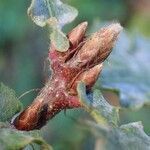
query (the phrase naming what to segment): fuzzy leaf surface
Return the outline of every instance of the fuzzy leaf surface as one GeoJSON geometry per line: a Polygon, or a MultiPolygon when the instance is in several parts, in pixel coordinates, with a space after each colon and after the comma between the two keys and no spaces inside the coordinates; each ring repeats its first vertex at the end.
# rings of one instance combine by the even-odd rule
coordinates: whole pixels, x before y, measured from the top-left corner
{"type": "Polygon", "coordinates": [[[50,37],[51,41],[55,46],[57,51],[64,52],[68,50],[69,46],[69,42],[66,36],[61,30],[61,29],[64,25],[69,23],[73,21],[76,17],[78,15],[78,11],[73,7],[63,3],[61,0],[32,0],[31,4],[28,10],[28,13],[32,20],[39,26],[43,27],[47,25],[49,27],[50,31],[50,37]]]}
{"type": "Polygon", "coordinates": [[[133,37],[133,38],[129,37],[127,33],[123,32],[125,33],[122,33],[118,40],[117,44],[109,58],[109,64],[107,63],[104,68],[104,69],[100,78],[101,82],[101,86],[102,85],[107,88],[114,88],[119,90],[121,98],[120,99],[120,104],[124,107],[130,108],[133,109],[138,109],[142,107],[144,105],[150,105],[150,70],[149,68],[150,64],[150,51],[149,53],[150,45],[150,40],[145,38],[138,34],[138,35],[133,37]]]}
{"type": "Polygon", "coordinates": [[[101,90],[95,89],[93,92],[93,94],[86,94],[86,88],[84,84],[85,83],[79,83],[77,89],[80,101],[82,102],[85,108],[91,115],[95,120],[97,122],[104,125],[109,126],[117,126],[118,122],[118,108],[112,106],[105,100],[100,91],[101,90]]]}
{"type": "Polygon", "coordinates": [[[28,10],[28,14],[30,15],[32,19],[37,25],[42,26],[42,27],[46,25],[47,20],[52,19],[52,17],[56,18],[59,26],[63,26],[68,23],[72,22],[76,17],[78,13],[78,11],[73,7],[63,3],[61,0],[32,0],[31,4],[28,10]]]}
{"type": "Polygon", "coordinates": [[[63,32],[59,29],[55,27],[54,29],[54,26],[50,35],[51,42],[54,44],[57,49],[57,51],[62,52],[64,52],[68,50],[69,46],[69,42],[67,38],[63,32]]]}
{"type": "Polygon", "coordinates": [[[38,132],[39,131],[32,131],[28,132],[24,131],[19,131],[15,129],[4,127],[4,124],[2,128],[0,128],[0,141],[1,149],[4,150],[19,150],[25,148],[27,146],[29,150],[29,144],[36,144],[40,146],[44,150],[51,150],[51,147],[47,144],[46,143],[40,136],[38,132]]]}
{"type": "Polygon", "coordinates": [[[9,121],[14,115],[20,111],[21,111],[22,107],[22,104],[21,103],[17,98],[15,94],[14,90],[13,90],[6,86],[2,83],[0,85],[0,121],[5,122],[5,121],[9,121]]]}
{"type": "Polygon", "coordinates": [[[90,127],[91,128],[91,132],[99,139],[103,139],[103,141],[106,141],[100,146],[104,148],[101,150],[117,150],[115,149],[124,150],[145,150],[149,150],[150,148],[150,137],[144,132],[142,123],[140,122],[135,122],[123,125],[119,126],[121,127],[111,128],[104,128],[100,125],[96,124],[92,122],[87,122],[87,123],[90,127]]]}

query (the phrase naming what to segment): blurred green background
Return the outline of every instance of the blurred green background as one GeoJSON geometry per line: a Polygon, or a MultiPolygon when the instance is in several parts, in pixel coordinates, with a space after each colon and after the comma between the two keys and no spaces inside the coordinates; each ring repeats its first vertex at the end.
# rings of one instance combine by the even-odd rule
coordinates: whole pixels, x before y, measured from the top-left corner
{"type": "MultiPolygon", "coordinates": [[[[46,30],[35,25],[27,15],[27,9],[31,2],[30,0],[24,0],[20,1],[12,0],[0,0],[0,81],[3,82],[15,90],[18,96],[31,89],[41,88],[44,84],[48,77],[49,72],[48,67],[47,55],[50,42],[49,41],[49,36],[46,30]]],[[[91,31],[99,25],[109,21],[119,21],[130,34],[137,32],[141,35],[147,37],[145,38],[150,38],[150,1],[148,0],[77,0],[67,0],[67,2],[78,9],[79,14],[76,20],[72,23],[66,26],[64,29],[65,32],[69,31],[72,27],[85,20],[89,22],[89,28],[91,31]]],[[[61,149],[68,150],[72,149],[73,150],[84,149],[88,150],[93,149],[94,143],[94,138],[87,130],[82,127],[78,120],[79,116],[87,117],[87,113],[79,109],[77,110],[69,110],[66,115],[62,112],[49,122],[49,124],[42,129],[42,133],[45,139],[57,150],[61,149]]],[[[143,108],[142,110],[135,112],[121,112],[121,122],[126,123],[132,121],[136,121],[141,120],[144,124],[146,133],[150,133],[150,120],[147,119],[150,112],[149,108],[143,108]]],[[[35,96],[36,96],[37,92],[33,92],[24,96],[21,100],[25,106],[31,103],[35,96]]]]}

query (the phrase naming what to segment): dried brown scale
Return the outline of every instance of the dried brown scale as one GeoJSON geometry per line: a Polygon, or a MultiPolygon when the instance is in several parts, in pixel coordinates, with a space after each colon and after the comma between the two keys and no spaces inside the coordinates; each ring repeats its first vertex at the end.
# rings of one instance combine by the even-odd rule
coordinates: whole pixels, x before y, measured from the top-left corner
{"type": "Polygon", "coordinates": [[[71,44],[67,52],[63,53],[56,51],[55,47],[52,43],[49,53],[50,66],[52,71],[52,74],[49,80],[39,94],[32,104],[28,107],[15,119],[14,124],[15,127],[20,130],[27,130],[40,129],[44,125],[45,125],[48,120],[52,118],[58,113],[62,110],[67,109],[81,107],[76,90],[77,84],[78,82],[83,81],[86,85],[88,91],[96,81],[98,76],[102,69],[102,62],[107,58],[110,53],[114,43],[116,40],[118,35],[122,28],[119,24],[113,24],[95,33],[90,37],[86,39],[85,37],[85,33],[87,26],[87,22],[85,22],[80,24],[75,28],[68,34],[68,38],[71,44]]]}

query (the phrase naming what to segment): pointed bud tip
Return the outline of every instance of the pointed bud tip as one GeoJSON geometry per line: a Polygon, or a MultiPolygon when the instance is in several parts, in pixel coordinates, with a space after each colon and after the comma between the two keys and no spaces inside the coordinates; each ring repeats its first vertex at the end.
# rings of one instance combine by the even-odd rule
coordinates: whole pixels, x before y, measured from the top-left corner
{"type": "Polygon", "coordinates": [[[98,74],[102,71],[103,65],[103,63],[99,63],[101,64],[98,64],[89,70],[93,71],[91,72],[93,73],[94,71],[97,75],[98,74]]]}
{"type": "Polygon", "coordinates": [[[110,30],[112,30],[117,33],[119,34],[122,30],[124,28],[119,24],[121,23],[115,23],[109,26],[110,28],[110,30]]]}
{"type": "Polygon", "coordinates": [[[83,21],[80,25],[79,23],[80,27],[82,27],[84,29],[85,28],[86,29],[88,25],[88,22],[86,20],[84,23],[83,21]]]}
{"type": "Polygon", "coordinates": [[[85,36],[85,34],[88,24],[87,22],[83,22],[81,23],[77,26],[70,32],[68,34],[68,38],[71,43],[72,43],[73,47],[79,46],[78,45],[82,40],[85,36]]]}
{"type": "Polygon", "coordinates": [[[103,63],[101,63],[96,66],[99,71],[101,71],[103,67],[103,63]]]}

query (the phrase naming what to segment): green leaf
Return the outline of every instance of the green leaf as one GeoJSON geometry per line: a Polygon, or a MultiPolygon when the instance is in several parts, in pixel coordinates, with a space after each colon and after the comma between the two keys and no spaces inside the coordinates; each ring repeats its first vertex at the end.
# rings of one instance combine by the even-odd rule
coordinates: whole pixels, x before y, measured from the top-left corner
{"type": "Polygon", "coordinates": [[[54,26],[50,28],[52,28],[52,31],[50,35],[51,43],[52,41],[53,45],[55,45],[57,51],[62,52],[64,52],[68,50],[69,46],[69,42],[67,38],[62,31],[58,28],[56,27],[58,26],[54,26]]]}
{"type": "Polygon", "coordinates": [[[78,11],[74,8],[68,5],[63,3],[59,0],[32,0],[31,4],[28,10],[28,13],[32,20],[38,25],[42,27],[46,26],[46,25],[51,29],[50,36],[52,44],[54,44],[57,51],[64,52],[68,50],[69,46],[69,42],[67,38],[63,32],[59,29],[62,27],[66,24],[71,22],[74,20],[78,13],[78,11]]]}
{"type": "Polygon", "coordinates": [[[53,17],[55,17],[57,19],[58,23],[58,25],[62,27],[63,26],[68,23],[72,22],[76,17],[78,13],[78,12],[75,8],[63,3],[59,0],[32,0],[31,6],[30,6],[28,10],[28,14],[30,15],[32,19],[37,25],[42,26],[42,27],[46,25],[47,20],[48,20],[53,17]]]}
{"type": "Polygon", "coordinates": [[[126,32],[122,33],[118,40],[118,42],[111,55],[110,54],[109,64],[110,65],[106,64],[101,75],[100,80],[101,78],[101,83],[104,87],[113,88],[120,90],[120,102],[121,106],[128,108],[134,109],[138,109],[142,107],[144,105],[150,105],[150,70],[149,68],[150,64],[149,60],[150,60],[149,50],[150,48],[150,40],[143,37],[139,34],[131,38],[126,32]]]}
{"type": "Polygon", "coordinates": [[[104,128],[99,125],[92,122],[87,122],[88,126],[90,127],[92,132],[98,138],[96,139],[100,139],[106,142],[102,143],[101,147],[104,147],[104,150],[117,150],[115,149],[124,150],[149,150],[150,148],[150,138],[143,130],[143,124],[142,126],[141,122],[135,122],[123,125],[119,127],[115,128],[104,128]]]}
{"type": "Polygon", "coordinates": [[[150,148],[150,137],[143,131],[143,127],[141,123],[142,122],[133,122],[135,123],[131,123],[123,125],[119,128],[113,129],[112,130],[109,134],[108,132],[107,135],[108,142],[106,146],[106,149],[115,150],[117,148],[121,150],[149,150],[150,148]]]}
{"type": "Polygon", "coordinates": [[[35,144],[40,145],[42,150],[51,150],[52,148],[39,136],[38,131],[32,131],[28,132],[24,131],[19,131],[15,129],[9,128],[1,128],[0,131],[0,141],[1,149],[4,150],[19,150],[24,148],[30,144],[35,144]]]}
{"type": "Polygon", "coordinates": [[[14,115],[20,111],[21,111],[22,107],[22,106],[21,102],[17,99],[14,91],[6,86],[2,83],[0,85],[0,121],[5,122],[5,121],[9,121],[14,115]]]}
{"type": "Polygon", "coordinates": [[[77,87],[78,95],[80,100],[83,104],[85,108],[91,115],[95,120],[98,123],[107,126],[117,126],[118,122],[118,108],[112,106],[105,100],[100,91],[101,90],[97,90],[97,89],[93,91],[93,96],[92,94],[87,95],[86,92],[86,88],[84,84],[85,83],[79,83],[77,87]]]}

